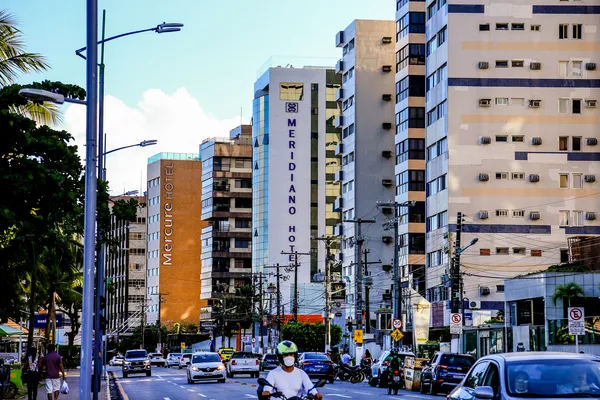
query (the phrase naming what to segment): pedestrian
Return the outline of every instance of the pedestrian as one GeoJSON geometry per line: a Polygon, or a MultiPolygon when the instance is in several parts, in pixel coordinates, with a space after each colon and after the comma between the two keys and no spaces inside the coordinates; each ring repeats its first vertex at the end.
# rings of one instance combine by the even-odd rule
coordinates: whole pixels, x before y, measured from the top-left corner
{"type": "Polygon", "coordinates": [[[28,350],[22,369],[22,379],[23,383],[27,385],[28,400],[37,400],[38,385],[40,380],[40,360],[37,353],[37,349],[33,347],[28,350]]]}
{"type": "Polygon", "coordinates": [[[346,350],[342,356],[341,358],[342,364],[346,364],[349,365],[351,361],[351,357],[348,351],[346,350]]]}
{"type": "Polygon", "coordinates": [[[62,374],[63,380],[66,380],[66,375],[61,356],[56,351],[56,347],[54,344],[50,344],[47,348],[48,352],[41,362],[40,365],[43,372],[43,376],[45,380],[46,392],[49,400],[58,399],[59,397],[61,387],[60,374],[62,374]]]}

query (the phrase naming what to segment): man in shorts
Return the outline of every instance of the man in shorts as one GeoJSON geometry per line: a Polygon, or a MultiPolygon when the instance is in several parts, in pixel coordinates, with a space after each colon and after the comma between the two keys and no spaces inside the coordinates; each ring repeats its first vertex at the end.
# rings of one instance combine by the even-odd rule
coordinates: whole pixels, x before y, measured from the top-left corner
{"type": "Polygon", "coordinates": [[[62,361],[62,357],[56,352],[56,346],[53,344],[49,344],[47,348],[48,352],[41,362],[41,368],[44,372],[46,392],[49,400],[53,400],[53,395],[55,400],[59,398],[61,385],[60,374],[62,374],[63,380],[66,379],[66,375],[62,361]]]}

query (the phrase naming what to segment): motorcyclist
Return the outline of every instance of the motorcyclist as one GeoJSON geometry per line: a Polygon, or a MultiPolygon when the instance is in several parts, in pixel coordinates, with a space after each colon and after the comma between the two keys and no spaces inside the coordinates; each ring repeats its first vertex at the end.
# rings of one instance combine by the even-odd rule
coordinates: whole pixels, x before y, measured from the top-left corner
{"type": "Polygon", "coordinates": [[[318,399],[322,399],[322,394],[317,391],[307,374],[302,370],[294,367],[298,354],[298,349],[295,343],[287,340],[280,342],[277,346],[277,353],[280,364],[280,366],[270,371],[266,379],[273,387],[264,386],[262,394],[262,398],[269,398],[271,394],[275,389],[283,394],[287,399],[296,396],[303,396],[307,391],[318,399]]]}
{"type": "Polygon", "coordinates": [[[390,362],[386,372],[387,383],[389,384],[391,379],[392,374],[394,370],[400,370],[400,374],[403,375],[402,371],[403,365],[403,360],[396,348],[392,348],[389,354],[384,361],[390,362]]]}

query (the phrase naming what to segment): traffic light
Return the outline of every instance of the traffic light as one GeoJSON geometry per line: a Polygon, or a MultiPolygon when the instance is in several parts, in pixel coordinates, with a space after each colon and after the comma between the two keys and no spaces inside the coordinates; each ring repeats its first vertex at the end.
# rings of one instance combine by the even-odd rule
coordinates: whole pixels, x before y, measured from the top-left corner
{"type": "MultiPolygon", "coordinates": [[[[104,314],[105,314],[106,304],[106,300],[105,296],[100,296],[99,301],[99,306],[97,310],[100,314],[100,318],[99,328],[102,333],[105,333],[107,324],[107,321],[104,314]]],[[[94,321],[96,321],[96,318],[94,318],[94,321]]]]}

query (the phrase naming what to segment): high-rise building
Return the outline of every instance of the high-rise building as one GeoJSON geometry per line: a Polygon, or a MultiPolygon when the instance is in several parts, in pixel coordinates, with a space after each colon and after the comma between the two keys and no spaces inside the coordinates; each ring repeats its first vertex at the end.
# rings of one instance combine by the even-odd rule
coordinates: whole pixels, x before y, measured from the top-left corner
{"type": "Polygon", "coordinates": [[[200,153],[203,161],[202,176],[202,220],[209,224],[202,229],[202,281],[201,298],[205,300],[218,299],[226,293],[235,292],[235,288],[251,283],[252,201],[252,126],[242,125],[231,131],[229,138],[207,138],[201,145],[200,153]]]}
{"type": "MultiPolygon", "coordinates": [[[[340,158],[335,152],[336,146],[340,141],[339,105],[336,101],[336,95],[341,83],[341,78],[334,69],[315,67],[296,68],[290,67],[270,67],[255,81],[254,90],[252,140],[253,151],[252,258],[253,272],[274,272],[263,268],[278,263],[286,267],[296,262],[296,256],[282,253],[306,253],[297,255],[298,266],[298,287],[309,284],[324,272],[326,250],[324,244],[312,239],[334,234],[333,229],[340,221],[340,206],[341,185],[335,181],[335,172],[339,169],[340,158]]],[[[287,313],[293,310],[294,271],[284,272],[290,279],[281,282],[282,303],[287,313]]],[[[302,299],[297,309],[321,315],[324,310],[318,306],[311,308],[311,299],[302,299]]],[[[332,272],[340,279],[340,268],[334,263],[332,272]]]]}
{"type": "Polygon", "coordinates": [[[136,220],[130,221],[119,220],[113,215],[111,219],[111,230],[109,234],[111,238],[115,243],[115,247],[108,246],[106,252],[106,310],[105,315],[107,323],[107,332],[122,335],[132,334],[134,329],[142,324],[145,310],[146,246],[147,233],[146,216],[146,198],[142,196],[120,196],[112,197],[109,203],[110,208],[120,200],[128,201],[132,199],[138,201],[136,220]]]}
{"type": "MultiPolygon", "coordinates": [[[[420,32],[426,23],[426,102],[424,115],[420,101],[418,113],[408,114],[408,124],[416,118],[420,127],[426,125],[426,197],[427,296],[433,303],[433,327],[448,325],[451,273],[448,254],[459,254],[463,288],[456,293],[464,300],[466,321],[490,319],[504,309],[504,279],[568,261],[567,238],[600,235],[598,189],[600,158],[598,151],[599,113],[596,104],[600,96],[598,64],[600,54],[597,9],[567,2],[544,4],[528,1],[510,5],[475,1],[468,4],[447,4],[446,0],[436,0],[423,3],[414,1],[400,2],[399,21],[407,17],[409,33],[414,22],[420,32]],[[462,222],[460,245],[456,249],[457,222],[462,222]],[[426,21],[412,16],[413,8],[422,15],[426,10],[426,21]],[[460,211],[463,221],[456,221],[460,211]]],[[[408,70],[416,57],[423,64],[423,44],[416,53],[408,50],[408,70]]]]}
{"type": "MultiPolygon", "coordinates": [[[[357,311],[366,313],[369,304],[369,321],[374,321],[385,297],[385,308],[389,307],[389,296],[384,296],[392,291],[391,267],[393,260],[393,231],[384,231],[384,223],[394,217],[391,207],[378,207],[379,202],[392,203],[395,197],[394,186],[394,79],[393,67],[395,53],[394,40],[394,21],[356,20],[336,35],[336,46],[342,48],[342,56],[335,69],[342,78],[342,85],[336,95],[336,100],[342,105],[340,125],[342,129],[342,139],[335,149],[342,162],[334,178],[342,187],[341,201],[338,206],[342,212],[342,221],[374,220],[374,223],[364,223],[360,237],[357,223],[343,222],[336,229],[337,234],[346,238],[342,243],[340,257],[343,261],[343,275],[349,277],[350,285],[348,292],[348,315],[355,317],[357,311]],[[369,286],[367,299],[367,287],[362,288],[362,303],[357,304],[359,298],[355,297],[357,278],[362,282],[366,271],[374,282],[369,286]],[[358,270],[359,256],[362,261],[367,260],[362,272],[358,270]],[[358,254],[358,240],[368,254],[358,254]],[[371,263],[380,260],[379,264],[371,263]]],[[[369,322],[369,327],[376,324],[369,322]]]]}
{"type": "Polygon", "coordinates": [[[147,277],[146,285],[147,305],[147,323],[155,323],[160,318],[160,324],[168,325],[183,321],[199,324],[200,309],[208,303],[200,298],[201,278],[201,231],[208,223],[201,220],[202,163],[198,154],[180,153],[160,153],[149,158],[147,169],[148,189],[147,194],[148,218],[147,277]]]}

